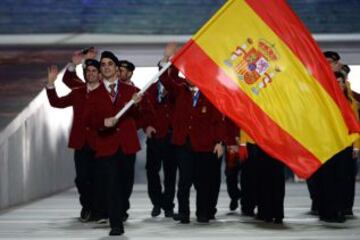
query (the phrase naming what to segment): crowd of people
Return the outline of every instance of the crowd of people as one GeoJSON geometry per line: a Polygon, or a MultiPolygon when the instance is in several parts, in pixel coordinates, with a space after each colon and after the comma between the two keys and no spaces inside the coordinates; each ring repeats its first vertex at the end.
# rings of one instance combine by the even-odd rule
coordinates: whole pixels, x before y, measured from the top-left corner
{"type": "MultiPolygon", "coordinates": [[[[75,149],[74,156],[76,174],[75,183],[80,196],[79,200],[82,207],[79,220],[83,222],[94,221],[100,224],[109,221],[111,229],[109,235],[121,235],[125,232],[123,223],[129,218],[130,198],[134,183],[136,153],[141,149],[137,131],[141,128],[146,134],[146,169],[148,194],[153,207],[150,215],[157,218],[163,210],[165,217],[172,218],[181,224],[188,224],[190,220],[190,189],[194,185],[196,192],[196,222],[207,224],[216,218],[218,199],[221,181],[221,165],[224,158],[227,188],[230,199],[229,209],[233,211],[240,206],[241,214],[276,224],[282,224],[284,216],[285,170],[283,164],[266,153],[243,131],[214,107],[211,103],[190,80],[180,77],[178,69],[172,66],[163,73],[157,82],[153,83],[144,94],[140,94],[138,89],[131,80],[135,68],[134,64],[126,60],[119,60],[115,54],[104,50],[96,61],[97,49],[91,48],[74,53],[71,63],[67,65],[62,81],[72,90],[69,94],[61,97],[57,95],[54,83],[58,75],[58,68],[54,66],[49,67],[46,89],[50,104],[58,108],[73,107],[73,122],[70,134],[69,147],[75,149]],[[119,119],[114,117],[131,99],[136,103],[119,119]],[[77,75],[75,69],[78,64],[83,64],[85,83],[77,75]],[[178,210],[174,212],[176,194],[178,210]],[[159,177],[162,168],[163,178],[159,177]]],[[[352,215],[352,208],[354,199],[356,159],[359,148],[349,147],[332,158],[311,178],[307,181],[313,204],[311,209],[313,214],[318,214],[321,220],[331,222],[343,222],[346,215],[352,215]]],[[[338,82],[350,104],[355,106],[356,102],[346,80],[350,68],[340,63],[340,57],[335,52],[326,52],[325,56],[334,70],[338,82]]],[[[166,45],[163,58],[157,64],[161,69],[177,51],[176,43],[166,45]]]]}

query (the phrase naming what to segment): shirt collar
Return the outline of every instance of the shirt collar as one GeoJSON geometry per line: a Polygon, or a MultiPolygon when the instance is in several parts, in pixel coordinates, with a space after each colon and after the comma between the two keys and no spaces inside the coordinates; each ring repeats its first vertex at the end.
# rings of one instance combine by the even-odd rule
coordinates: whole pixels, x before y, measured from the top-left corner
{"type": "Polygon", "coordinates": [[[197,93],[199,90],[199,88],[195,86],[191,87],[189,85],[189,90],[193,92],[193,93],[197,93]]]}
{"type": "Polygon", "coordinates": [[[113,83],[105,79],[103,81],[104,85],[108,91],[111,91],[110,86],[111,84],[115,84],[115,89],[117,89],[118,85],[118,79],[116,79],[113,83]]]}

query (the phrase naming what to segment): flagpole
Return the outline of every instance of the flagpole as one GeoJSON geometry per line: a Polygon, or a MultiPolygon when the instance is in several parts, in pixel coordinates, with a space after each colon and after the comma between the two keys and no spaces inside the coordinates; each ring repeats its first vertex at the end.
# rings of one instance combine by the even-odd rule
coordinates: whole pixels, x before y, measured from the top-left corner
{"type": "MultiPolygon", "coordinates": [[[[158,73],[154,75],[150,81],[138,92],[138,94],[142,94],[158,79],[163,73],[164,72],[171,66],[172,62],[170,61],[168,61],[161,69],[158,73]]],[[[115,116],[115,119],[118,120],[135,102],[132,98],[115,116]]]]}

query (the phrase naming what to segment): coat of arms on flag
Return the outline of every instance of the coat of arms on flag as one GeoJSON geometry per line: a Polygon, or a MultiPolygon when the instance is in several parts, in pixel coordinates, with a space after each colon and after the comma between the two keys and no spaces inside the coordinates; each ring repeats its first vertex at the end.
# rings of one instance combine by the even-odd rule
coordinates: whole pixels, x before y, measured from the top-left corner
{"type": "Polygon", "coordinates": [[[264,39],[260,39],[257,44],[250,38],[248,38],[246,43],[236,47],[236,48],[232,53],[229,58],[224,61],[225,65],[232,68],[236,73],[239,80],[244,82],[250,85],[254,85],[251,89],[254,94],[259,95],[260,91],[264,88],[271,83],[274,76],[281,71],[279,67],[275,65],[279,57],[274,46],[269,43],[264,39]]]}

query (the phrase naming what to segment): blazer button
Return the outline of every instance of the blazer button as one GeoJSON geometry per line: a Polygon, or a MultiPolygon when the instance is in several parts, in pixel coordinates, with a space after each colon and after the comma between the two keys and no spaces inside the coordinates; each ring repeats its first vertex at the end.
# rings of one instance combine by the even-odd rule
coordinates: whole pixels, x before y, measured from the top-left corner
{"type": "Polygon", "coordinates": [[[120,129],[118,128],[116,128],[116,131],[120,131],[120,129]]]}
{"type": "Polygon", "coordinates": [[[188,128],[190,131],[192,128],[191,124],[188,128]]]}
{"type": "Polygon", "coordinates": [[[89,131],[91,129],[88,127],[86,127],[86,130],[89,131]]]}

